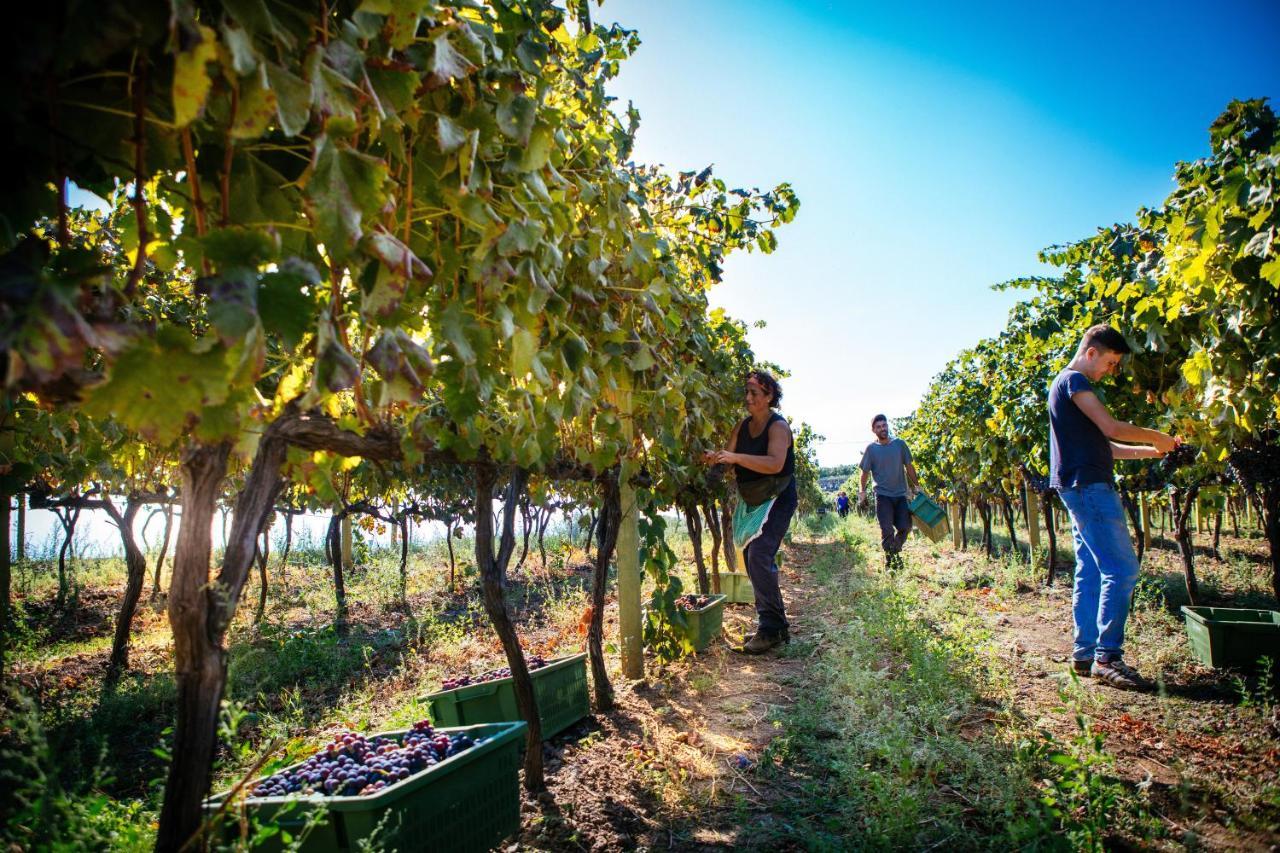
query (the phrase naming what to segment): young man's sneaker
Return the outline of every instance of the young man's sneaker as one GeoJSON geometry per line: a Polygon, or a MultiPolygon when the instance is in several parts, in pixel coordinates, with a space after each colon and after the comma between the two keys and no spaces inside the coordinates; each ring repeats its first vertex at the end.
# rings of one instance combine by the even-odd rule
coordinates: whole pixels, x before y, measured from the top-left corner
{"type": "Polygon", "coordinates": [[[1073,671],[1078,677],[1085,678],[1090,677],[1092,673],[1093,659],[1089,659],[1079,660],[1073,659],[1071,663],[1073,671]]]}
{"type": "Polygon", "coordinates": [[[1095,661],[1091,666],[1091,676],[1112,686],[1122,689],[1143,691],[1152,689],[1153,684],[1121,660],[1115,660],[1107,662],[1095,661]]]}

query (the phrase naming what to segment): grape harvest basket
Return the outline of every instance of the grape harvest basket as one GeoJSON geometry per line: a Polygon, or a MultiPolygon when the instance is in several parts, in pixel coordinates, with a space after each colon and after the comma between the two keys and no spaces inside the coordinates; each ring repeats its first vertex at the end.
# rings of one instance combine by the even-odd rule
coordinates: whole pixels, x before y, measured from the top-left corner
{"type": "Polygon", "coordinates": [[[687,624],[687,636],[696,651],[702,651],[722,632],[723,614],[726,598],[724,594],[711,596],[712,601],[700,609],[683,611],[687,624]]]}
{"type": "Polygon", "coordinates": [[[1260,658],[1265,656],[1280,662],[1280,612],[1268,610],[1182,606],[1181,610],[1194,655],[1201,663],[1215,668],[1236,667],[1248,669],[1256,667],[1260,658]]]}
{"type": "Polygon", "coordinates": [[[754,591],[749,576],[742,572],[720,572],[720,581],[721,591],[725,596],[725,604],[754,604],[754,591]]]}
{"type": "MultiPolygon", "coordinates": [[[[586,668],[586,653],[580,653],[550,661],[546,666],[530,671],[544,739],[548,739],[587,716],[590,712],[586,668]]],[[[432,722],[438,726],[456,726],[507,721],[520,719],[513,678],[508,677],[428,694],[425,698],[432,722]]]]}
{"type": "MultiPolygon", "coordinates": [[[[372,794],[349,796],[301,795],[254,797],[227,805],[228,817],[225,832],[232,835],[237,830],[236,810],[240,809],[263,825],[274,824],[297,840],[310,814],[321,808],[325,813],[298,848],[303,853],[345,853],[359,849],[362,841],[374,837],[377,849],[428,851],[487,851],[518,830],[520,822],[518,777],[519,753],[527,724],[518,721],[436,730],[449,735],[464,734],[482,742],[372,794]]],[[[222,810],[229,794],[224,792],[205,801],[207,819],[222,810]]],[[[280,832],[255,849],[269,851],[285,849],[280,832]]],[[[407,734],[406,730],[382,733],[376,737],[399,739],[407,734]]],[[[251,792],[262,780],[256,780],[245,787],[251,792]]],[[[297,764],[277,772],[293,770],[297,764]]]]}
{"type": "Polygon", "coordinates": [[[933,542],[937,542],[944,538],[949,531],[949,522],[945,511],[921,490],[909,503],[908,508],[914,520],[914,526],[933,542]]]}

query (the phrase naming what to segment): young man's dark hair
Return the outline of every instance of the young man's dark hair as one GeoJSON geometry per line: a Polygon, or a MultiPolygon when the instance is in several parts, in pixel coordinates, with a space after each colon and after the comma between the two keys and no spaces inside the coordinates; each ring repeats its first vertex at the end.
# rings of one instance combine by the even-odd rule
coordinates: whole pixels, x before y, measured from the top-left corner
{"type": "Polygon", "coordinates": [[[746,379],[750,379],[754,378],[771,396],[769,404],[772,409],[778,407],[782,398],[782,392],[779,382],[769,373],[759,369],[754,369],[747,374],[746,379]]]}
{"type": "Polygon", "coordinates": [[[1097,349],[1122,354],[1128,354],[1133,351],[1125,339],[1117,330],[1106,324],[1096,324],[1086,331],[1079,346],[1078,353],[1083,354],[1091,347],[1097,349]]]}
{"type": "Polygon", "coordinates": [[[878,414],[873,417],[871,424],[873,428],[877,423],[882,421],[887,424],[888,420],[886,415],[882,414],[878,414]]]}

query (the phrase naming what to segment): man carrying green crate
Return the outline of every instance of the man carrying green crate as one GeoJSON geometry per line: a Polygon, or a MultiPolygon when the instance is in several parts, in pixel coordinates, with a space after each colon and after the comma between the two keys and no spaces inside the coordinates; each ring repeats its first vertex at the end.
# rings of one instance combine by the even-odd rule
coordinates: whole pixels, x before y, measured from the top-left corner
{"type": "Polygon", "coordinates": [[[875,481],[876,513],[882,535],[882,544],[887,569],[901,567],[901,550],[911,529],[911,515],[909,507],[909,491],[912,496],[919,489],[918,477],[909,448],[901,439],[890,437],[888,421],[884,413],[874,416],[871,426],[877,440],[868,445],[860,464],[861,472],[859,503],[865,503],[868,478],[873,476],[875,481]]]}
{"type": "Polygon", "coordinates": [[[1101,323],[1086,330],[1073,360],[1054,380],[1047,395],[1050,430],[1050,487],[1056,490],[1071,517],[1076,559],[1073,593],[1074,644],[1073,667],[1076,673],[1122,689],[1150,689],[1150,682],[1123,661],[1124,629],[1140,567],[1127,527],[1125,513],[1115,487],[1113,460],[1162,457],[1180,443],[1177,438],[1114,419],[1095,392],[1093,383],[1118,370],[1122,357],[1131,350],[1121,333],[1101,323]]]}

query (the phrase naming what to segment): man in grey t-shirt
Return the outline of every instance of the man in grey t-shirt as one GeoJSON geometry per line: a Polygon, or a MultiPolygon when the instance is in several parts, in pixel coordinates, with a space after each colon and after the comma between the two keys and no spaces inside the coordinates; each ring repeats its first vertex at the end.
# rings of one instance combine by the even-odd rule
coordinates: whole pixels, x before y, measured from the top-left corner
{"type": "Polygon", "coordinates": [[[901,439],[890,438],[887,418],[882,413],[872,420],[872,428],[877,440],[868,445],[861,462],[860,503],[865,503],[868,477],[875,476],[876,512],[880,526],[887,567],[893,568],[901,564],[900,551],[910,531],[911,521],[907,493],[918,490],[918,478],[909,449],[901,439]]]}

